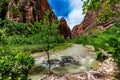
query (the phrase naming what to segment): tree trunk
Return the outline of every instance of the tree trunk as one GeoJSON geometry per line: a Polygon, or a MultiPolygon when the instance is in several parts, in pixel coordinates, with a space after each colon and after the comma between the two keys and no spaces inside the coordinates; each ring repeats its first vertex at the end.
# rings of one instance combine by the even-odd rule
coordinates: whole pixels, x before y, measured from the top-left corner
{"type": "Polygon", "coordinates": [[[49,72],[47,73],[51,74],[52,73],[51,70],[50,58],[50,55],[48,54],[50,54],[48,50],[46,52],[48,60],[49,69],[48,70],[49,72]]]}

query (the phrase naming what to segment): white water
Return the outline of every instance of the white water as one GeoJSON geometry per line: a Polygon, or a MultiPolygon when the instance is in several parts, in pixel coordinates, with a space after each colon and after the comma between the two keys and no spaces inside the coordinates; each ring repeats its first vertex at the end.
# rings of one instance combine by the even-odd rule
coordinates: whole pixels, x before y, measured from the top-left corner
{"type": "MultiPolygon", "coordinates": [[[[92,69],[96,69],[96,66],[98,62],[96,60],[97,55],[96,54],[93,50],[86,48],[81,45],[76,44],[72,44],[74,45],[64,50],[59,51],[54,53],[50,55],[50,59],[61,59],[61,56],[72,56],[77,62],[78,60],[80,64],[79,65],[69,64],[71,65],[61,66],[55,67],[51,69],[53,73],[57,74],[61,75],[59,74],[75,73],[83,72],[88,71],[92,69]]],[[[43,56],[41,57],[36,57],[35,59],[36,63],[35,61],[35,66],[33,68],[30,72],[30,78],[33,80],[39,80],[40,78],[48,73],[48,69],[47,68],[45,69],[41,69],[39,66],[44,62],[42,61],[46,61],[47,60],[47,56],[43,56]]]]}

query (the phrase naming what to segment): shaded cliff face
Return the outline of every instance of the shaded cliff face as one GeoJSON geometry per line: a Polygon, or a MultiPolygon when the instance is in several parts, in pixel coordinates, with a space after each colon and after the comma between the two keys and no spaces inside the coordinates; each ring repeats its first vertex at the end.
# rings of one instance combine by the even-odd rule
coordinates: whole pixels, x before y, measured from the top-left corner
{"type": "Polygon", "coordinates": [[[72,30],[72,37],[74,37],[81,36],[84,32],[84,30],[82,26],[84,25],[82,24],[74,26],[74,28],[72,30]]]}
{"type": "Polygon", "coordinates": [[[62,17],[60,21],[59,30],[60,34],[64,36],[66,38],[71,38],[71,31],[65,19],[63,18],[62,17]]]}
{"type": "Polygon", "coordinates": [[[57,18],[52,10],[49,5],[47,1],[48,0],[20,0],[17,2],[13,1],[9,3],[9,7],[14,7],[12,6],[16,7],[16,10],[18,10],[18,13],[15,13],[15,10],[13,10],[9,9],[7,13],[7,17],[10,19],[15,20],[13,21],[18,21],[27,23],[37,21],[39,21],[43,19],[45,15],[45,11],[49,10],[50,12],[49,18],[51,22],[53,19],[57,19],[57,18]]]}
{"type": "MultiPolygon", "coordinates": [[[[74,26],[74,28],[72,30],[72,37],[75,37],[80,36],[84,33],[90,30],[91,29],[97,29],[104,30],[112,26],[115,21],[119,20],[120,19],[116,17],[112,17],[112,18],[107,20],[102,23],[100,23],[96,22],[96,17],[97,19],[102,12],[103,12],[102,7],[106,6],[105,5],[105,3],[104,3],[102,4],[101,5],[101,9],[100,9],[96,11],[92,11],[92,10],[87,12],[84,19],[81,23],[81,24],[74,26]]],[[[114,6],[114,13],[116,14],[120,14],[120,3],[116,4],[114,6]]]]}
{"type": "MultiPolygon", "coordinates": [[[[14,12],[13,10],[9,9],[7,13],[7,18],[8,18],[17,22],[33,23],[34,21],[38,21],[43,20],[44,16],[45,16],[45,12],[48,10],[50,11],[50,15],[48,16],[49,18],[50,24],[53,20],[57,20],[57,18],[53,11],[48,3],[48,1],[46,0],[19,0],[18,2],[14,1],[9,3],[9,7],[13,7],[13,6],[17,8],[18,12],[19,13],[14,12]]],[[[59,28],[60,34],[64,36],[66,38],[70,37],[71,36],[71,32],[70,29],[67,24],[65,20],[66,19],[61,19],[59,28]]]]}
{"type": "Polygon", "coordinates": [[[96,25],[95,19],[98,15],[99,12],[95,11],[88,11],[85,16],[83,22],[82,20],[81,24],[74,26],[72,30],[72,37],[74,37],[81,36],[86,30],[86,29],[95,27],[96,25]]]}

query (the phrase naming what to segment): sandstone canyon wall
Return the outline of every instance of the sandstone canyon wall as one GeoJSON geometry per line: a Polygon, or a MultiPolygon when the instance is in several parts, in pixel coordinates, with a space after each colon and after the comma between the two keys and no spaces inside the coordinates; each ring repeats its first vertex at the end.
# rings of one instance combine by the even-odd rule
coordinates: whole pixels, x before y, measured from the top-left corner
{"type": "MultiPolygon", "coordinates": [[[[120,20],[119,18],[115,17],[113,17],[105,22],[101,23],[102,24],[97,23],[96,18],[100,15],[103,10],[102,9],[105,5],[105,1],[102,5],[101,3],[101,9],[96,10],[98,11],[91,10],[87,12],[85,16],[83,21],[79,24],[75,26],[74,27],[72,30],[72,37],[75,37],[80,36],[84,33],[90,30],[91,29],[95,29],[96,28],[101,30],[105,30],[107,28],[111,27],[115,21],[120,20]]],[[[116,14],[120,14],[120,3],[116,3],[118,4],[115,4],[113,8],[114,8],[114,13],[116,14]]]]}
{"type": "Polygon", "coordinates": [[[71,31],[65,19],[63,18],[61,18],[59,27],[59,31],[62,36],[63,34],[65,38],[71,38],[71,31]]]}
{"type": "MultiPolygon", "coordinates": [[[[8,16],[6,17],[17,22],[32,23],[35,21],[38,21],[43,20],[44,16],[45,16],[45,12],[48,10],[50,11],[50,15],[48,16],[49,18],[50,24],[53,20],[57,20],[57,18],[55,14],[51,8],[47,0],[17,0],[19,1],[14,0],[9,3],[9,8],[6,16],[8,16]],[[15,7],[16,9],[17,11],[18,9],[18,13],[14,12],[13,11],[11,7],[15,7]]],[[[61,19],[59,27],[59,31],[61,35],[62,35],[66,38],[70,37],[71,35],[70,31],[71,33],[71,31],[66,22],[65,19],[63,19],[65,20],[61,19]]]]}
{"type": "Polygon", "coordinates": [[[39,21],[43,19],[45,15],[45,11],[49,10],[50,12],[49,18],[51,22],[53,19],[57,19],[56,15],[54,13],[48,3],[47,0],[20,0],[17,2],[15,2],[15,0],[11,1],[9,4],[9,9],[10,7],[14,7],[17,9],[18,9],[19,12],[17,14],[13,11],[16,9],[13,8],[12,10],[10,9],[8,10],[7,15],[8,18],[14,20],[14,21],[18,21],[27,23],[35,21],[39,21]]]}

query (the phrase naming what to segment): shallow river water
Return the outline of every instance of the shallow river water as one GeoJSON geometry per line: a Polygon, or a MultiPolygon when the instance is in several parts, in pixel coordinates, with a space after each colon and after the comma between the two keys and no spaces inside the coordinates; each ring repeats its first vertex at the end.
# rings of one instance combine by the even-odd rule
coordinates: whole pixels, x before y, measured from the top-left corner
{"type": "MultiPolygon", "coordinates": [[[[52,64],[51,67],[51,71],[55,74],[61,75],[63,74],[72,73],[76,73],[83,72],[91,70],[96,70],[97,68],[98,61],[96,59],[97,56],[95,52],[93,47],[91,46],[84,47],[84,46],[76,44],[73,44],[72,46],[64,50],[59,51],[55,52],[54,51],[51,55],[50,53],[50,59],[52,60],[56,60],[61,61],[62,59],[62,57],[72,57],[72,60],[77,63],[73,64],[74,63],[68,63],[61,66],[60,64],[52,64]]],[[[35,65],[30,71],[29,78],[32,80],[39,80],[48,73],[48,71],[47,56],[45,55],[38,57],[35,58],[35,65]]]]}

